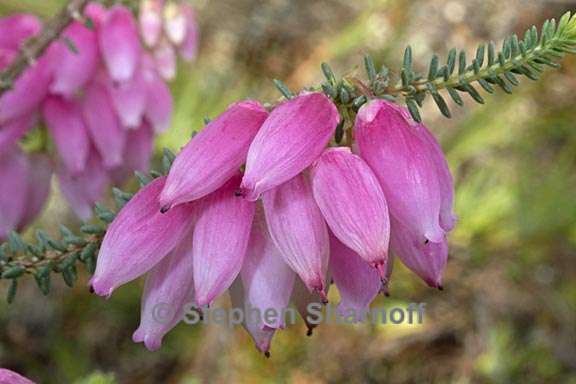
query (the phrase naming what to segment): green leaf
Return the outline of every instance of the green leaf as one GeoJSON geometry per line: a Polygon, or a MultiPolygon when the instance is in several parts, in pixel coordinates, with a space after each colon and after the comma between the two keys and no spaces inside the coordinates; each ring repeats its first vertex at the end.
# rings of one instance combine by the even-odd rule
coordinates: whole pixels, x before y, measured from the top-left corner
{"type": "Polygon", "coordinates": [[[18,284],[16,279],[12,279],[9,286],[7,294],[7,301],[10,305],[14,300],[17,292],[17,284],[18,284]]]}
{"type": "Polygon", "coordinates": [[[452,74],[454,70],[455,67],[456,57],[457,52],[455,48],[452,48],[449,52],[448,56],[447,65],[447,70],[449,74],[452,74]]]}
{"type": "Polygon", "coordinates": [[[428,73],[428,80],[431,81],[435,79],[438,73],[439,57],[435,54],[434,54],[431,60],[428,73]]]}
{"type": "Polygon", "coordinates": [[[403,68],[407,73],[411,73],[412,71],[412,59],[413,61],[412,54],[412,50],[411,46],[407,46],[405,49],[403,60],[403,68]]]}
{"type": "Polygon", "coordinates": [[[1,275],[1,278],[6,279],[12,279],[17,278],[23,275],[25,271],[24,267],[18,266],[11,266],[4,270],[1,275]]]}
{"type": "Polygon", "coordinates": [[[462,106],[464,105],[464,103],[462,99],[456,90],[450,87],[446,87],[446,89],[452,99],[457,105],[462,106]]]}
{"type": "Polygon", "coordinates": [[[406,98],[406,104],[409,111],[412,117],[415,121],[419,123],[422,121],[418,108],[417,103],[411,98],[406,98]]]}
{"type": "Polygon", "coordinates": [[[377,76],[374,62],[371,56],[369,55],[365,55],[364,58],[364,64],[368,79],[369,79],[370,83],[372,83],[375,81],[376,77],[377,76]]]}
{"type": "Polygon", "coordinates": [[[286,99],[290,99],[294,97],[294,95],[290,89],[282,81],[277,79],[273,79],[273,83],[286,99]]]}

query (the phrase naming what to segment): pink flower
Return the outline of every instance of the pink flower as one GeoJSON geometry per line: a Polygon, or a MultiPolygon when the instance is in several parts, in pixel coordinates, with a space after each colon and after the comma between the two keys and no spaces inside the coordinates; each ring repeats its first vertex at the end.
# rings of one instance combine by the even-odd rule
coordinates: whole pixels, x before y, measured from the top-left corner
{"type": "Polygon", "coordinates": [[[386,200],[376,177],[366,163],[347,148],[333,148],[325,151],[312,167],[312,176],[314,197],[328,225],[334,234],[340,241],[360,255],[368,263],[379,270],[382,279],[386,279],[390,225],[386,200]]]}
{"type": "Polygon", "coordinates": [[[155,49],[153,53],[157,70],[164,80],[168,81],[173,80],[176,75],[177,65],[177,60],[175,48],[171,45],[169,41],[163,38],[155,49]]]}
{"type": "Polygon", "coordinates": [[[37,119],[35,114],[29,114],[16,119],[10,121],[4,125],[0,127],[0,153],[3,153],[7,151],[23,136],[37,123],[37,119]]]}
{"type": "Polygon", "coordinates": [[[50,92],[70,97],[72,96],[85,86],[94,75],[100,62],[97,37],[96,32],[88,28],[80,22],[74,22],[63,33],[64,37],[74,44],[74,52],[70,46],[60,40],[55,42],[51,47],[48,54],[53,62],[54,68],[53,80],[50,86],[50,92]]]}
{"type": "MultiPolygon", "coordinates": [[[[362,259],[359,255],[343,244],[333,235],[330,238],[331,255],[330,253],[330,268],[332,276],[340,294],[341,300],[338,309],[343,316],[355,315],[356,320],[361,320],[359,315],[366,312],[369,308],[370,304],[382,289],[382,283],[377,271],[362,259]]],[[[387,274],[386,281],[390,278],[387,274]]]]}
{"type": "Polygon", "coordinates": [[[424,280],[430,286],[434,288],[442,288],[442,273],[447,262],[448,254],[448,244],[445,236],[440,243],[429,242],[424,244],[420,241],[419,236],[398,221],[392,218],[391,241],[391,251],[411,270],[424,280]]]}
{"type": "Polygon", "coordinates": [[[189,62],[194,60],[197,56],[199,41],[199,29],[194,12],[191,6],[187,3],[182,3],[180,7],[186,18],[186,34],[184,40],[180,46],[180,53],[183,59],[189,62]]]}
{"type": "Polygon", "coordinates": [[[300,277],[310,291],[317,291],[326,302],[326,283],[324,279],[328,268],[329,248],[329,242],[328,231],[322,214],[315,201],[307,175],[301,174],[262,195],[269,231],[273,240],[285,261],[300,277]]]}
{"type": "Polygon", "coordinates": [[[183,12],[183,5],[170,1],[164,7],[164,32],[172,44],[177,45],[182,44],[186,36],[187,28],[187,18],[185,12],[183,12]]]}
{"type": "Polygon", "coordinates": [[[29,164],[26,197],[26,203],[21,215],[18,225],[20,231],[33,222],[36,217],[41,213],[46,203],[50,191],[53,168],[52,161],[47,154],[36,153],[29,156],[28,160],[29,164]]]}
{"type": "Polygon", "coordinates": [[[183,318],[186,310],[191,310],[189,306],[193,301],[194,296],[193,287],[192,232],[188,231],[181,241],[171,253],[160,261],[149,273],[146,280],[141,307],[141,318],[140,325],[133,335],[133,341],[138,342],[143,342],[148,349],[152,351],[160,348],[163,337],[183,318]],[[164,313],[159,313],[158,310],[164,310],[164,313]]]}
{"type": "Polygon", "coordinates": [[[23,376],[17,373],[10,370],[4,368],[0,368],[0,383],[5,384],[35,384],[34,382],[23,376]]]}
{"type": "Polygon", "coordinates": [[[130,80],[136,71],[139,64],[142,53],[137,27],[133,16],[130,10],[126,7],[117,5],[110,9],[104,22],[99,29],[99,43],[103,58],[110,76],[113,81],[122,82],[130,80]]]}
{"type": "Polygon", "coordinates": [[[108,93],[120,122],[123,127],[130,129],[136,129],[141,125],[147,103],[147,84],[144,78],[143,70],[139,67],[134,74],[133,78],[127,81],[120,83],[114,83],[111,81],[107,82],[108,93]]]}
{"type": "Polygon", "coordinates": [[[29,165],[26,157],[17,146],[6,152],[0,154],[0,180],[4,180],[0,185],[0,240],[5,239],[10,232],[16,229],[22,218],[26,208],[29,170],[29,165]]]}
{"type": "MultiPolygon", "coordinates": [[[[238,171],[231,179],[219,189],[198,202],[199,209],[198,218],[194,228],[193,256],[194,272],[195,301],[199,307],[211,304],[215,298],[222,294],[232,283],[240,271],[244,260],[250,235],[250,231],[255,211],[255,204],[235,196],[234,192],[239,186],[241,176],[238,171]]],[[[171,210],[166,214],[170,214],[171,210]]]]}
{"type": "Polygon", "coordinates": [[[270,328],[285,328],[284,313],[289,304],[294,282],[295,274],[285,262],[269,234],[263,212],[259,209],[253,224],[245,260],[242,267],[241,276],[245,299],[251,307],[259,310],[262,318],[261,329],[270,328]],[[268,310],[269,320],[265,317],[268,310]]]}
{"type": "Polygon", "coordinates": [[[92,209],[94,204],[102,199],[105,188],[109,180],[107,172],[103,166],[101,158],[94,149],[91,149],[88,158],[85,169],[80,173],[72,175],[66,166],[60,165],[57,169],[57,174],[61,191],[74,212],[79,219],[83,221],[88,221],[92,216],[92,209]]]}
{"type": "Polygon", "coordinates": [[[0,18],[0,49],[5,49],[15,51],[19,50],[24,41],[37,34],[41,31],[42,26],[40,20],[35,16],[27,14],[16,14],[4,18],[0,18]]]}
{"type": "Polygon", "coordinates": [[[162,177],[153,181],[140,190],[123,208],[110,225],[102,242],[95,272],[91,280],[92,289],[99,295],[110,296],[115,288],[140,276],[151,269],[167,255],[179,242],[189,228],[193,217],[193,208],[190,204],[177,207],[165,214],[159,213],[158,196],[166,181],[166,177],[162,177]]]}
{"type": "Polygon", "coordinates": [[[123,159],[123,155],[126,139],[126,132],[121,126],[112,104],[104,78],[101,77],[94,80],[88,88],[83,103],[83,117],[91,137],[103,160],[105,167],[111,169],[122,164],[123,159]]]}
{"type": "Polygon", "coordinates": [[[249,201],[255,201],[262,193],[275,187],[293,178],[311,164],[323,151],[333,134],[339,119],[338,111],[332,102],[323,93],[309,93],[298,96],[279,105],[272,111],[253,141],[248,152],[245,175],[242,181],[241,192],[249,201]]]}
{"type": "MultiPolygon", "coordinates": [[[[276,330],[275,328],[265,327],[261,327],[256,321],[247,321],[246,316],[244,316],[243,326],[252,338],[257,349],[268,357],[270,356],[270,348],[272,339],[276,330]]],[[[241,279],[237,278],[230,287],[230,295],[233,308],[240,309],[243,313],[247,313],[251,307],[251,305],[245,297],[243,285],[241,279]]]]}
{"type": "Polygon", "coordinates": [[[171,120],[173,105],[172,97],[169,89],[167,85],[157,72],[153,59],[145,56],[143,67],[143,74],[146,85],[146,105],[144,115],[153,128],[156,133],[161,133],[167,130],[171,124],[171,120]]]}
{"type": "Polygon", "coordinates": [[[231,177],[238,172],[239,167],[244,163],[249,146],[268,114],[259,103],[251,101],[244,101],[233,104],[223,113],[211,122],[190,141],[177,156],[168,176],[168,180],[160,198],[161,205],[164,209],[205,196],[220,187],[231,177]]]}
{"type": "Polygon", "coordinates": [[[405,115],[385,100],[375,100],[363,106],[357,115],[355,127],[355,136],[358,142],[361,157],[369,164],[377,176],[386,196],[392,215],[399,221],[419,234],[421,241],[441,242],[444,236],[444,232],[439,223],[442,195],[438,175],[437,156],[431,156],[429,142],[423,139],[405,115]]]}
{"type": "MultiPolygon", "coordinates": [[[[310,310],[313,309],[310,305],[319,306],[325,301],[325,298],[321,298],[317,291],[311,292],[302,281],[302,280],[296,277],[291,299],[292,303],[299,313],[307,328],[307,335],[311,336],[314,328],[317,328],[318,324],[308,321],[315,318],[315,314],[310,310]]],[[[329,270],[325,281],[330,281],[329,270]]],[[[330,287],[328,284],[326,290],[326,297],[330,287]]]]}
{"type": "Polygon", "coordinates": [[[53,138],[56,146],[65,166],[71,174],[79,174],[85,169],[90,149],[90,140],[86,126],[85,126],[81,107],[77,100],[73,99],[66,99],[59,96],[48,96],[44,102],[42,108],[44,119],[53,138]]]}
{"type": "Polygon", "coordinates": [[[143,0],[140,4],[140,12],[139,19],[141,36],[145,44],[149,47],[154,47],[159,40],[162,33],[162,18],[163,0],[143,0]]]}

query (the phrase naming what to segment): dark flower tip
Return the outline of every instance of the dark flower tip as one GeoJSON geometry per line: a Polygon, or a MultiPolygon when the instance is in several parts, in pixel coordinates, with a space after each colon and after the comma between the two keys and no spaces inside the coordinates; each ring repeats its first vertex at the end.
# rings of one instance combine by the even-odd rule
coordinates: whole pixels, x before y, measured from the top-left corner
{"type": "Polygon", "coordinates": [[[160,213],[165,214],[171,207],[168,205],[166,205],[160,208],[160,213]]]}
{"type": "Polygon", "coordinates": [[[444,289],[445,288],[441,285],[438,285],[437,289],[440,291],[443,291],[444,289]]]}
{"type": "Polygon", "coordinates": [[[264,354],[264,355],[266,358],[270,358],[271,355],[269,351],[265,351],[264,354]]]}
{"type": "Polygon", "coordinates": [[[311,337],[313,334],[313,328],[308,328],[307,331],[306,335],[309,337],[311,337]]]}
{"type": "Polygon", "coordinates": [[[242,190],[239,189],[235,191],[234,194],[237,197],[243,197],[244,195],[242,191],[242,190]]]}
{"type": "Polygon", "coordinates": [[[93,294],[95,291],[92,285],[90,285],[89,288],[89,292],[93,294]]]}

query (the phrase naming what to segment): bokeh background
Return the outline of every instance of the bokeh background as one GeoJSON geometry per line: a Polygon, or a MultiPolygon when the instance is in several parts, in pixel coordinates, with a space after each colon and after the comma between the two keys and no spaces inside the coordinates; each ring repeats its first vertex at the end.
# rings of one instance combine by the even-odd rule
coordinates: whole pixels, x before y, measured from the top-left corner
{"type": "MultiPolygon", "coordinates": [[[[58,280],[48,297],[42,295],[31,278],[21,282],[15,304],[0,303],[0,366],[14,369],[42,383],[178,383],[225,382],[316,383],[330,382],[443,383],[576,383],[576,91],[576,59],[567,57],[561,70],[548,72],[539,83],[525,80],[512,96],[499,92],[481,107],[468,100],[464,108],[454,107],[454,119],[446,120],[431,104],[424,108],[425,122],[441,139],[457,183],[456,211],[461,219],[451,237],[451,251],[443,293],[428,288],[397,262],[395,266],[390,298],[379,298],[376,305],[393,306],[416,302],[427,302],[426,322],[420,326],[324,325],[308,338],[303,323],[277,334],[268,360],[257,352],[243,329],[230,330],[225,327],[180,325],[166,337],[162,350],[152,353],[130,339],[138,324],[141,281],[122,287],[109,301],[88,294],[86,272],[72,290],[58,280]]],[[[176,107],[172,129],[157,141],[158,154],[163,146],[177,151],[202,124],[204,117],[214,117],[234,100],[249,97],[271,102],[279,97],[271,79],[282,79],[294,90],[321,82],[320,63],[328,61],[339,74],[362,69],[362,55],[370,52],[378,62],[398,69],[405,44],[413,45],[416,63],[425,68],[433,51],[445,56],[450,47],[467,48],[471,55],[479,42],[490,40],[498,42],[509,33],[523,33],[525,29],[576,7],[574,1],[500,0],[290,0],[194,0],[202,33],[199,60],[191,66],[182,65],[172,86],[176,107]]],[[[62,0],[0,0],[0,16],[24,10],[48,18],[63,4],[62,0]]],[[[72,227],[78,225],[56,193],[37,226],[52,228],[63,219],[72,227]]],[[[4,294],[8,284],[1,283],[0,294],[4,294]]]]}

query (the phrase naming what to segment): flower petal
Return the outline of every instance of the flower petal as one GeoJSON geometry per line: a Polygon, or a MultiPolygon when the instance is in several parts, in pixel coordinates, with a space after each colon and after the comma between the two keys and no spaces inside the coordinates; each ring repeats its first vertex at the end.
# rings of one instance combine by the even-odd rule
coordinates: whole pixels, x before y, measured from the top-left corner
{"type": "Polygon", "coordinates": [[[90,140],[87,129],[84,123],[81,106],[76,99],[66,99],[59,96],[48,96],[44,102],[42,108],[44,119],[53,138],[56,146],[64,164],[72,175],[80,173],[85,169],[90,149],[90,140]]]}
{"type": "Polygon", "coordinates": [[[52,160],[47,154],[37,153],[29,156],[29,162],[28,183],[26,197],[26,203],[18,225],[19,230],[21,230],[34,221],[37,216],[41,213],[46,203],[50,191],[53,169],[52,160]]]}
{"type": "Polygon", "coordinates": [[[222,187],[198,202],[199,208],[198,218],[194,230],[194,242],[193,246],[194,262],[195,300],[199,307],[210,304],[230,286],[240,271],[244,260],[250,235],[250,230],[255,210],[255,204],[235,196],[234,191],[238,188],[241,176],[238,172],[222,187]]]}
{"type": "Polygon", "coordinates": [[[141,316],[140,325],[133,335],[133,341],[138,342],[144,342],[147,348],[152,351],[160,348],[163,338],[171,329],[175,327],[182,318],[189,305],[192,304],[194,295],[193,288],[192,233],[190,229],[173,251],[159,262],[149,273],[146,280],[141,306],[141,316]],[[164,310],[163,314],[158,312],[164,310]]]}
{"type": "Polygon", "coordinates": [[[4,180],[0,185],[0,240],[5,239],[8,234],[15,229],[23,216],[25,208],[28,186],[27,181],[29,173],[29,165],[26,157],[17,146],[6,152],[0,154],[0,180],[4,180]]]}
{"type": "Polygon", "coordinates": [[[351,153],[350,149],[341,147],[326,150],[313,166],[312,170],[313,190],[316,201],[334,235],[348,247],[355,251],[368,263],[379,270],[382,278],[386,278],[386,268],[388,257],[389,234],[390,230],[388,210],[386,200],[376,177],[365,162],[359,157],[351,153]]]}
{"type": "Polygon", "coordinates": [[[17,143],[20,138],[36,124],[37,119],[35,114],[29,114],[8,122],[0,128],[0,153],[7,152],[11,147],[17,143]]]}
{"type": "Polygon", "coordinates": [[[241,275],[245,296],[251,307],[259,310],[262,322],[261,328],[285,328],[285,312],[289,304],[294,282],[295,274],[284,261],[281,254],[274,244],[268,232],[263,212],[259,210],[252,225],[252,229],[244,263],[241,271],[241,275]]]}
{"type": "Polygon", "coordinates": [[[136,129],[141,125],[147,102],[147,86],[141,69],[137,69],[132,79],[125,82],[119,83],[108,82],[108,90],[111,100],[120,122],[125,128],[136,129]]]}
{"type": "Polygon", "coordinates": [[[159,39],[162,33],[162,11],[164,0],[142,0],[140,6],[140,12],[139,16],[140,32],[144,43],[149,47],[155,46],[159,39]]]}
{"type": "Polygon", "coordinates": [[[166,177],[160,177],[144,187],[124,206],[110,225],[102,242],[95,272],[91,282],[92,287],[98,295],[109,296],[115,288],[136,278],[150,270],[176,246],[189,228],[193,218],[193,208],[190,204],[177,207],[165,214],[159,213],[158,196],[166,181],[166,177]]]}
{"type": "Polygon", "coordinates": [[[259,103],[252,101],[242,101],[231,105],[227,110],[211,122],[190,141],[177,156],[168,176],[168,180],[160,198],[161,205],[168,208],[175,205],[200,198],[212,192],[221,186],[236,173],[245,160],[249,145],[267,116],[267,112],[259,103]]]}
{"type": "Polygon", "coordinates": [[[108,70],[110,77],[115,81],[120,82],[127,81],[131,79],[139,64],[142,52],[136,23],[130,10],[123,6],[117,5],[110,9],[104,22],[99,29],[99,43],[102,56],[108,70]]]}
{"type": "Polygon", "coordinates": [[[42,27],[40,20],[35,16],[28,14],[15,14],[10,16],[0,18],[0,48],[16,51],[20,49],[24,41],[40,32],[42,27]]]}
{"type": "Polygon", "coordinates": [[[144,116],[152,126],[156,133],[161,133],[167,130],[170,126],[173,107],[173,102],[169,87],[156,71],[153,59],[148,57],[145,61],[144,72],[144,77],[146,84],[146,106],[144,116]]]}
{"type": "Polygon", "coordinates": [[[99,63],[99,56],[97,36],[95,31],[90,29],[79,22],[74,22],[63,33],[64,37],[74,44],[75,51],[62,41],[56,41],[50,48],[48,54],[54,62],[54,71],[53,80],[50,87],[50,92],[71,97],[87,84],[94,75],[99,63]]]}
{"type": "Polygon", "coordinates": [[[104,165],[108,168],[113,168],[122,164],[123,160],[123,155],[126,139],[126,133],[120,125],[109,95],[107,89],[104,79],[100,78],[92,82],[86,92],[82,108],[84,120],[89,133],[98,151],[102,157],[104,165]]]}
{"type": "Polygon", "coordinates": [[[329,239],[327,227],[321,212],[315,201],[307,175],[301,174],[262,195],[270,235],[285,261],[300,277],[310,291],[316,291],[325,299],[326,282],[324,280],[328,266],[329,250],[329,239]]]}
{"type": "Polygon", "coordinates": [[[382,289],[382,283],[377,271],[362,259],[359,255],[343,244],[333,235],[329,237],[331,250],[330,257],[330,268],[334,282],[340,294],[341,300],[338,310],[344,316],[348,313],[352,313],[356,315],[356,320],[360,320],[362,314],[369,310],[370,304],[382,289]]]}
{"type": "Polygon", "coordinates": [[[244,196],[251,201],[255,201],[262,193],[275,187],[293,178],[307,167],[320,155],[334,133],[339,117],[337,109],[329,98],[321,93],[309,93],[298,96],[279,105],[272,111],[253,141],[248,152],[246,169],[241,188],[244,196]]]}
{"type": "Polygon", "coordinates": [[[354,130],[361,156],[371,167],[381,184],[389,204],[391,214],[397,219],[420,234],[422,241],[441,242],[445,233],[440,226],[439,221],[441,202],[441,194],[437,169],[431,156],[428,144],[419,137],[415,128],[402,112],[398,111],[392,104],[383,100],[375,100],[363,106],[358,113],[354,130]]]}

